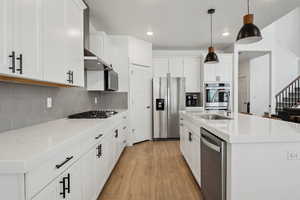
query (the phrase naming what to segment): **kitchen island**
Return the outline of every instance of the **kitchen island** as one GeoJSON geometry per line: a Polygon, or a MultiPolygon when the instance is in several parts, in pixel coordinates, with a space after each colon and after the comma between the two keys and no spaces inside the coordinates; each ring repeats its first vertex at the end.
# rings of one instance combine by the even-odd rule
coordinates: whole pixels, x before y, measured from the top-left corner
{"type": "Polygon", "coordinates": [[[220,119],[216,120],[210,119],[205,119],[204,115],[209,115],[209,113],[203,112],[194,112],[182,111],[180,119],[181,123],[180,144],[181,151],[196,179],[200,187],[207,172],[200,167],[204,164],[200,162],[208,158],[203,158],[203,144],[201,134],[201,130],[207,131],[223,141],[225,145],[225,186],[225,192],[226,200],[280,200],[284,199],[289,200],[296,200],[300,199],[300,192],[299,188],[300,184],[300,125],[283,121],[268,119],[260,117],[241,114],[235,114],[228,119],[220,119]]]}

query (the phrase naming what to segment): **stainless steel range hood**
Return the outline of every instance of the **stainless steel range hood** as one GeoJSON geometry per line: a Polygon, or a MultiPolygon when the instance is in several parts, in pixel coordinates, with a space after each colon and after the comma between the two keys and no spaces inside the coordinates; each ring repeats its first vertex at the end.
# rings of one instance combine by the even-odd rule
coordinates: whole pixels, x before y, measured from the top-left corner
{"type": "Polygon", "coordinates": [[[89,5],[85,2],[87,9],[85,9],[84,14],[84,66],[86,70],[103,70],[111,68],[110,66],[101,59],[94,54],[94,53],[89,50],[90,39],[89,35],[90,35],[89,29],[90,19],[89,5]]]}

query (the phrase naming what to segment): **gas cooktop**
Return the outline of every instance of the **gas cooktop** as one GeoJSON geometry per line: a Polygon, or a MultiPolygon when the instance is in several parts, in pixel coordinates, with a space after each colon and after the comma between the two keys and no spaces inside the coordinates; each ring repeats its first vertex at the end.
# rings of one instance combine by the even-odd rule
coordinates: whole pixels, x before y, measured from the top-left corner
{"type": "Polygon", "coordinates": [[[116,114],[118,113],[117,111],[109,110],[96,110],[94,111],[89,111],[68,116],[69,119],[103,119],[111,117],[111,116],[116,114]]]}

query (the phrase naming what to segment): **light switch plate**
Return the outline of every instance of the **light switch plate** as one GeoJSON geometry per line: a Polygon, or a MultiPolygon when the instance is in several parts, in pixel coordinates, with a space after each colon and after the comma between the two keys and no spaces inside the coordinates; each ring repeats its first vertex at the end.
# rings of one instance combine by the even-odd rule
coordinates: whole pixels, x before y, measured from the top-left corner
{"type": "Polygon", "coordinates": [[[47,97],[47,108],[52,108],[52,97],[47,97]]]}

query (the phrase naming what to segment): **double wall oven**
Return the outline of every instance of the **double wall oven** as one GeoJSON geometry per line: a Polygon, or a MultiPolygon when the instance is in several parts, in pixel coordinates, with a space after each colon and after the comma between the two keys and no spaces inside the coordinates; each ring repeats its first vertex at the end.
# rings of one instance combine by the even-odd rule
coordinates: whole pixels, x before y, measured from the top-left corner
{"type": "Polygon", "coordinates": [[[205,86],[205,109],[208,110],[229,110],[230,102],[230,98],[231,88],[229,83],[206,83],[205,86]]]}

